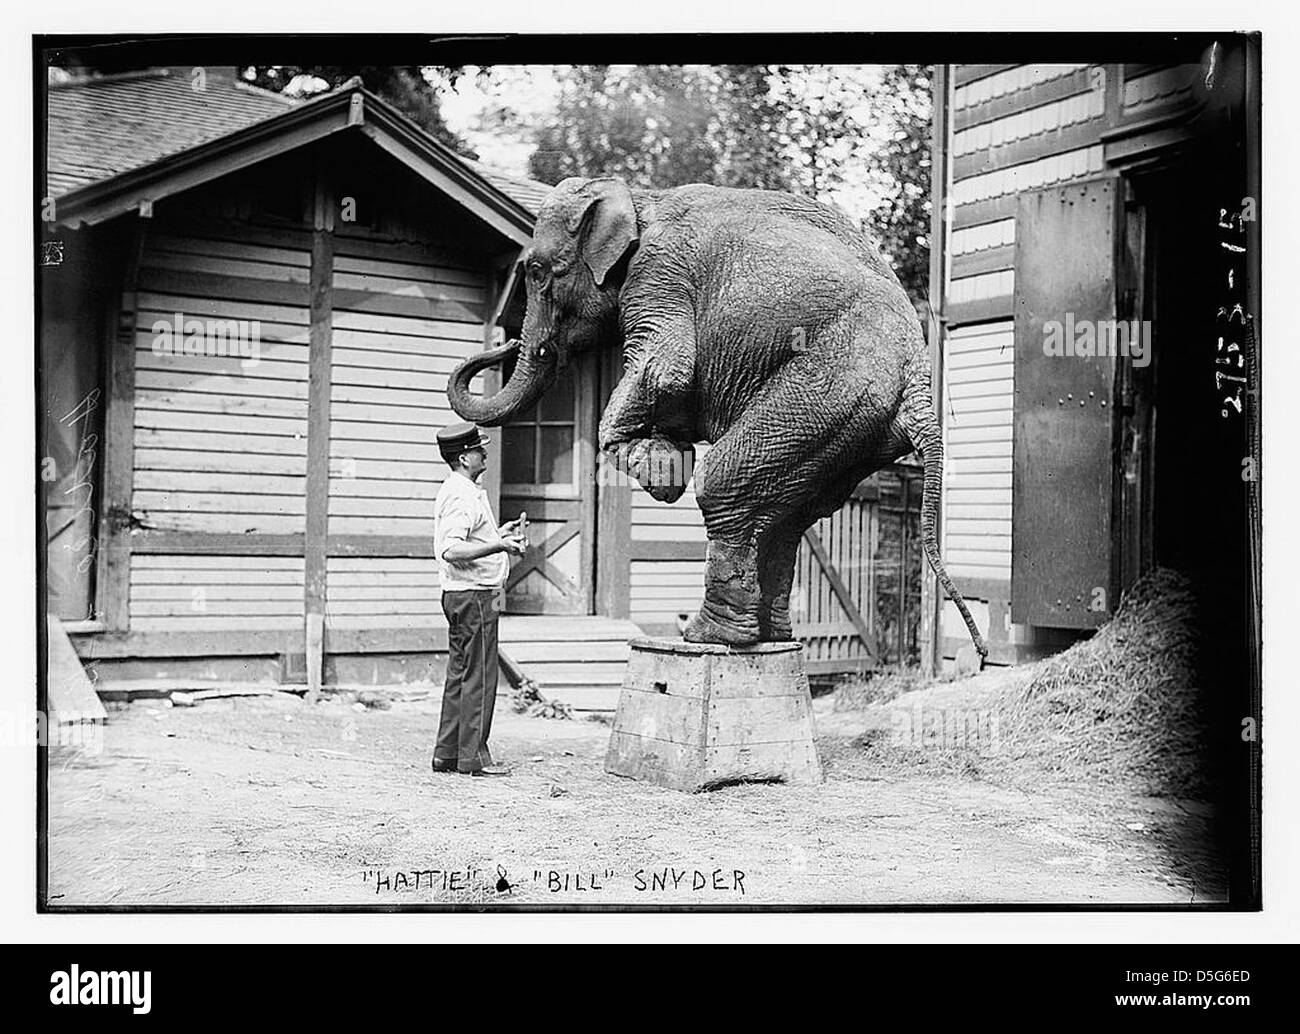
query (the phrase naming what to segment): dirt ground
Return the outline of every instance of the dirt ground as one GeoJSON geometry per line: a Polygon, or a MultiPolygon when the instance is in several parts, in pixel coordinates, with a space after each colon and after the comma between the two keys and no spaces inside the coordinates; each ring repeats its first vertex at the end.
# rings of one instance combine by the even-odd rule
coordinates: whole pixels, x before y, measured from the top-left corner
{"type": "Polygon", "coordinates": [[[48,810],[49,897],[52,907],[169,905],[524,906],[718,907],[764,905],[1180,904],[1222,901],[1224,876],[1208,851],[1209,809],[1193,802],[1141,797],[1077,780],[1062,786],[1006,767],[988,742],[948,749],[895,745],[900,716],[996,701],[1014,675],[994,672],[872,703],[845,691],[816,698],[818,746],[827,777],[823,785],[743,784],[689,796],[604,773],[607,724],[519,717],[502,701],[491,738],[495,755],[514,767],[510,779],[477,779],[429,771],[438,713],[437,691],[373,708],[346,696],[310,704],[294,695],[211,700],[184,709],[144,700],[112,710],[101,750],[51,748],[48,810]]]}

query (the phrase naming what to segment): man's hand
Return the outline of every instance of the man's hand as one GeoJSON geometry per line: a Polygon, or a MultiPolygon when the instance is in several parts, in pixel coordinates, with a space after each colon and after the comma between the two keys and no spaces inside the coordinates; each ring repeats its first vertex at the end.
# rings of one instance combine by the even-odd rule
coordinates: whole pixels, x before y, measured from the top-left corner
{"type": "Polygon", "coordinates": [[[500,537],[500,543],[503,550],[513,556],[523,556],[527,550],[528,546],[524,539],[516,535],[508,534],[500,537]]]}
{"type": "Polygon", "coordinates": [[[516,518],[516,519],[501,525],[497,533],[502,537],[509,536],[518,536],[521,529],[522,518],[516,518]]]}

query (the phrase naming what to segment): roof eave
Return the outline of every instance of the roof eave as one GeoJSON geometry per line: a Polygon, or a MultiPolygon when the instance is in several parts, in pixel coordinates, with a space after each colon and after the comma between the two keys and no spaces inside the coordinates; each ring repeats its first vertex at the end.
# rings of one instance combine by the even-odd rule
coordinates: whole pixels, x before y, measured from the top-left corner
{"type": "Polygon", "coordinates": [[[435,140],[414,123],[368,91],[364,91],[366,113],[359,126],[376,144],[491,225],[501,233],[522,246],[530,241],[535,217],[530,211],[465,164],[451,149],[435,140]]]}
{"type": "Polygon", "coordinates": [[[57,223],[72,228],[97,224],[154,203],[337,132],[356,127],[400,161],[476,215],[503,236],[523,246],[530,239],[534,216],[528,210],[461,162],[457,156],[368,90],[359,86],[331,93],[235,132],[140,167],[69,192],[56,200],[57,223]]]}

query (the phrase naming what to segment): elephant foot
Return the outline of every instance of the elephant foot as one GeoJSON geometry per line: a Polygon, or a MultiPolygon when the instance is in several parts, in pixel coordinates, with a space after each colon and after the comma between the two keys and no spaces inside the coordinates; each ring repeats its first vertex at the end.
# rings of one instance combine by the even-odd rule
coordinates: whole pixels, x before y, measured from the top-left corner
{"type": "Polygon", "coordinates": [[[788,641],[793,639],[792,627],[788,612],[779,613],[773,612],[765,617],[760,613],[759,625],[760,633],[760,640],[765,642],[788,641]]]}
{"type": "Polygon", "coordinates": [[[755,554],[752,548],[734,547],[711,539],[708,546],[708,562],[704,600],[699,611],[686,627],[682,634],[687,641],[728,645],[752,645],[760,640],[758,609],[760,600],[755,567],[755,554]]]}
{"type": "Polygon", "coordinates": [[[650,496],[660,502],[671,503],[677,501],[684,493],[693,471],[694,461],[694,447],[690,444],[678,444],[660,436],[633,440],[622,447],[621,468],[644,488],[650,496]]]}
{"type": "Polygon", "coordinates": [[[687,642],[720,644],[731,646],[744,646],[756,644],[760,639],[756,622],[752,627],[716,617],[708,612],[706,605],[692,618],[683,631],[683,637],[687,642]]]}

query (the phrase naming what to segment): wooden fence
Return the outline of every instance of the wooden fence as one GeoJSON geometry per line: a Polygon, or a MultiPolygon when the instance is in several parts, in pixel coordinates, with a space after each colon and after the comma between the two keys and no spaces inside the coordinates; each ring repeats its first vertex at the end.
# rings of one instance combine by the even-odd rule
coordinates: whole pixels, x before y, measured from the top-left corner
{"type": "Polygon", "coordinates": [[[828,674],[898,664],[913,664],[919,659],[918,635],[922,554],[919,539],[921,472],[915,465],[895,464],[862,483],[845,506],[807,531],[801,546],[791,598],[791,613],[795,636],[805,643],[806,666],[810,674],[828,674]]]}

